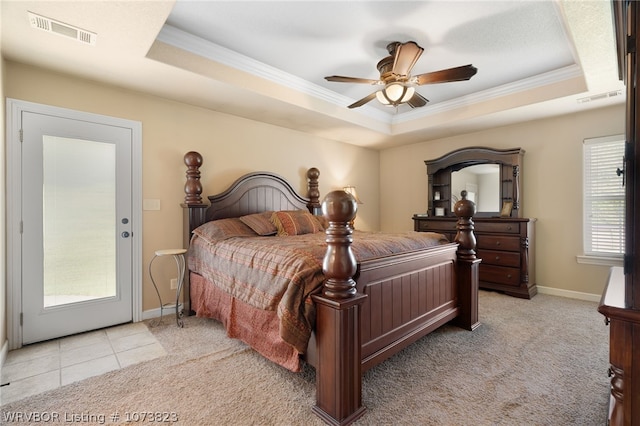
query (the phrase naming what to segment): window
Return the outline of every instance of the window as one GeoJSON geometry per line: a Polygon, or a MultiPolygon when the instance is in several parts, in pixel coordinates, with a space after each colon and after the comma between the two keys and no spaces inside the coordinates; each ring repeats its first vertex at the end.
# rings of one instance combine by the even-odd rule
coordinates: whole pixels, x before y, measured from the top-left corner
{"type": "Polygon", "coordinates": [[[583,154],[584,164],[584,251],[585,257],[604,258],[621,258],[624,253],[624,245],[625,239],[624,230],[625,194],[622,176],[618,176],[617,169],[622,169],[625,145],[623,135],[589,139],[584,140],[583,154]]]}

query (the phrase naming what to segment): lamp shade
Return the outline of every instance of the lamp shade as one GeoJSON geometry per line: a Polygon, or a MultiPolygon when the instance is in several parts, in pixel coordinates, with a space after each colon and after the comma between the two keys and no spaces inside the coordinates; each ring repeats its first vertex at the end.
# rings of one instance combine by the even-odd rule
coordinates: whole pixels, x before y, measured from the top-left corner
{"type": "Polygon", "coordinates": [[[349,194],[355,199],[358,204],[364,204],[359,198],[356,191],[356,188],[353,186],[348,185],[343,188],[343,190],[349,194]]]}
{"type": "Polygon", "coordinates": [[[382,90],[376,92],[376,97],[380,103],[385,104],[383,105],[391,106],[390,102],[389,101],[385,96],[382,90]]]}

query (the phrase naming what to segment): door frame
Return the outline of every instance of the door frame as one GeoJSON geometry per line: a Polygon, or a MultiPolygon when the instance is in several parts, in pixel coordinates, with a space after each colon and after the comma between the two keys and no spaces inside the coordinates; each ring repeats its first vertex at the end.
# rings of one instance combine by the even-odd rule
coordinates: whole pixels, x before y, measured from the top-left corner
{"type": "Polygon", "coordinates": [[[131,129],[132,135],[132,149],[131,153],[132,169],[132,213],[131,217],[132,245],[132,308],[133,322],[142,321],[142,278],[143,274],[142,261],[142,128],[141,122],[25,101],[7,98],[6,103],[6,205],[6,219],[7,239],[6,243],[7,265],[7,336],[10,350],[22,347],[22,250],[21,231],[22,209],[22,162],[20,145],[21,131],[21,115],[23,111],[62,117],[82,121],[88,121],[131,129]]]}

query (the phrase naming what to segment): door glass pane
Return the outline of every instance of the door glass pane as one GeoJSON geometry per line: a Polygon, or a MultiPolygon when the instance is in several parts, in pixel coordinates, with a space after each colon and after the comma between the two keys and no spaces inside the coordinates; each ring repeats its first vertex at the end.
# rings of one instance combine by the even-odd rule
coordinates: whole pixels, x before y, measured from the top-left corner
{"type": "Polygon", "coordinates": [[[43,197],[44,307],[48,307],[101,298],[116,296],[116,217],[115,144],[48,136],[43,136],[43,197]]]}

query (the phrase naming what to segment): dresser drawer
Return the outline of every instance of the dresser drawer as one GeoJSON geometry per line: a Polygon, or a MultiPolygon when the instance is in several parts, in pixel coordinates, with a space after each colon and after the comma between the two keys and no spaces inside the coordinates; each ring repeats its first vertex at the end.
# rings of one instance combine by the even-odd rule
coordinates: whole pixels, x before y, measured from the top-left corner
{"type": "Polygon", "coordinates": [[[520,237],[503,236],[483,235],[477,235],[477,249],[485,249],[507,251],[517,251],[519,252],[521,248],[520,243],[520,237]]]}
{"type": "Polygon", "coordinates": [[[481,249],[477,251],[477,257],[481,259],[483,264],[520,268],[520,253],[518,252],[499,251],[493,250],[485,250],[481,249]]]}
{"type": "Polygon", "coordinates": [[[453,233],[457,232],[456,221],[436,221],[438,220],[430,221],[421,221],[417,221],[418,228],[417,231],[421,231],[446,232],[453,233]]]}
{"type": "Polygon", "coordinates": [[[490,265],[483,263],[480,264],[479,273],[479,277],[480,281],[485,281],[516,286],[520,285],[520,268],[514,268],[490,265]]]}
{"type": "Polygon", "coordinates": [[[518,222],[506,222],[502,223],[498,222],[476,222],[474,225],[475,232],[499,233],[516,234],[520,234],[520,228],[521,224],[518,222]]]}

